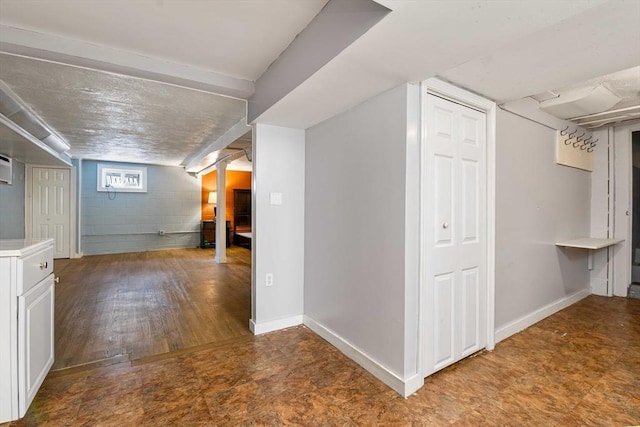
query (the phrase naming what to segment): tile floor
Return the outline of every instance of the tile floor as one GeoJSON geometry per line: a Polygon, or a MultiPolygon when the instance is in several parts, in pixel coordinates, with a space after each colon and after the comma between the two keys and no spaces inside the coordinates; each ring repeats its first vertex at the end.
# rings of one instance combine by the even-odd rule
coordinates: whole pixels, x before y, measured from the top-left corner
{"type": "Polygon", "coordinates": [[[619,426],[640,424],[640,299],[590,297],[499,343],[494,351],[480,353],[427,378],[423,388],[407,399],[402,398],[305,327],[298,327],[257,337],[242,337],[230,343],[213,345],[207,348],[63,375],[51,374],[46,380],[25,417],[10,426],[240,426],[244,425],[357,426],[476,426],[480,425],[531,426],[619,426]]]}

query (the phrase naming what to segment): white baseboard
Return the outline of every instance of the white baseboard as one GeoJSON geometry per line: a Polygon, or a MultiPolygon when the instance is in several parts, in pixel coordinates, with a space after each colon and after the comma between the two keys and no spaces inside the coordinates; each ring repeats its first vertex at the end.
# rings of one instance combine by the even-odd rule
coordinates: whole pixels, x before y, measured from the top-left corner
{"type": "Polygon", "coordinates": [[[76,252],[71,255],[71,259],[78,259],[83,257],[83,253],[81,252],[76,252]]]}
{"type": "Polygon", "coordinates": [[[303,324],[303,315],[298,315],[290,317],[266,322],[256,323],[251,319],[249,323],[250,329],[254,335],[259,335],[303,324]]]}
{"type": "Polygon", "coordinates": [[[424,376],[420,374],[416,374],[404,380],[404,393],[401,393],[403,397],[407,397],[419,390],[424,384],[424,376]]]}
{"type": "Polygon", "coordinates": [[[418,390],[424,383],[424,378],[417,374],[405,380],[402,379],[362,351],[335,333],[319,323],[305,315],[303,324],[321,337],[337,348],[348,357],[357,363],[385,384],[404,397],[406,397],[418,390]]]}
{"type": "Polygon", "coordinates": [[[579,291],[555,301],[541,308],[506,325],[495,330],[495,342],[497,343],[531,326],[549,316],[577,302],[591,294],[591,289],[587,288],[579,291]]]}

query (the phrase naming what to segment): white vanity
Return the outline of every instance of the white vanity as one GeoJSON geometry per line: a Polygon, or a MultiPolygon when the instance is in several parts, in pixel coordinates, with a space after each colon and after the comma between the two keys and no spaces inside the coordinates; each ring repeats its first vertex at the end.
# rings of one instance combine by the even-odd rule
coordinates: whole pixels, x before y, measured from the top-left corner
{"type": "Polygon", "coordinates": [[[0,423],[22,418],[51,367],[54,360],[54,285],[53,262],[53,238],[39,241],[17,240],[0,240],[0,423]]]}

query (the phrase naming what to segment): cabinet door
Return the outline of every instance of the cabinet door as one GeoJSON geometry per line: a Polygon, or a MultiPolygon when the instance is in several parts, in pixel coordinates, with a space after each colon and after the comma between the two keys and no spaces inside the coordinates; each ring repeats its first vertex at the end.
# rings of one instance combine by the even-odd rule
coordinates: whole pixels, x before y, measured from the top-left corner
{"type": "Polygon", "coordinates": [[[19,416],[23,417],[50,369],[54,360],[54,278],[52,273],[23,295],[18,297],[18,360],[19,416]]]}

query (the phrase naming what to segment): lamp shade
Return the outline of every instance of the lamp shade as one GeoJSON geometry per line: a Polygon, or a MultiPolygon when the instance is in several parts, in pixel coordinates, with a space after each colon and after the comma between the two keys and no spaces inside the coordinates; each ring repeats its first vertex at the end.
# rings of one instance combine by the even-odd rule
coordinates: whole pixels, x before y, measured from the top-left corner
{"type": "Polygon", "coordinates": [[[213,191],[215,192],[209,192],[208,201],[209,204],[214,204],[214,206],[217,202],[217,192],[213,191]]]}

